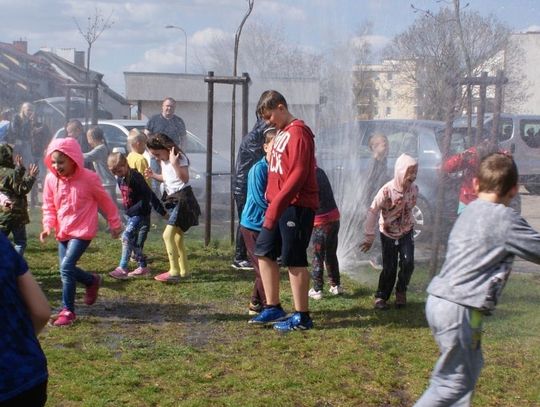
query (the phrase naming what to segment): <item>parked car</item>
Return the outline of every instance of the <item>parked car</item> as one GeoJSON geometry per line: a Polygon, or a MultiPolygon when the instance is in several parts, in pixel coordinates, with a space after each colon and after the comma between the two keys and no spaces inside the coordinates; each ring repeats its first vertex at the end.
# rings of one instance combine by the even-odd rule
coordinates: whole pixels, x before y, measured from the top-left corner
{"type": "MultiPolygon", "coordinates": [[[[206,147],[200,139],[192,133],[187,131],[186,143],[184,146],[184,150],[190,161],[190,183],[199,202],[203,208],[205,200],[206,182],[205,178],[206,168],[206,147]]],[[[114,150],[128,152],[127,137],[130,130],[135,128],[143,131],[146,125],[146,120],[99,120],[97,125],[103,129],[105,138],[110,151],[114,150]]],[[[212,163],[212,170],[213,174],[212,181],[212,203],[213,207],[223,207],[230,204],[230,162],[216,152],[213,152],[212,163]]],[[[53,136],[53,138],[61,138],[65,137],[65,128],[59,128],[53,136]]]]}

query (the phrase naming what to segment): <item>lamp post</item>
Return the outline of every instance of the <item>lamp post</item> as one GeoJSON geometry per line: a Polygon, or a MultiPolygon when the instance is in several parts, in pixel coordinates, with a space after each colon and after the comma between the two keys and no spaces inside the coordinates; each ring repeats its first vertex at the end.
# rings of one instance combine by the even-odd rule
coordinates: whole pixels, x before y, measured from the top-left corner
{"type": "Polygon", "coordinates": [[[168,25],[164,27],[167,29],[176,29],[182,31],[185,37],[184,61],[185,63],[185,73],[187,73],[187,35],[185,30],[181,27],[174,25],[168,25]]]}

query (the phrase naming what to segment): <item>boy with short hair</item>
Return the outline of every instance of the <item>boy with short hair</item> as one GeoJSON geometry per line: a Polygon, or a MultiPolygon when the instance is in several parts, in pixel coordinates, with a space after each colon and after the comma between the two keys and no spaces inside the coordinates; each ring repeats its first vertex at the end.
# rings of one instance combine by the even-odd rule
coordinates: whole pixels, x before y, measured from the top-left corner
{"type": "Polygon", "coordinates": [[[257,239],[255,253],[259,260],[259,265],[267,302],[267,307],[256,317],[249,321],[252,324],[274,324],[274,329],[284,332],[294,330],[307,330],[314,326],[309,314],[308,297],[310,278],[308,270],[307,250],[312,232],[315,211],[318,206],[318,189],[315,171],[314,136],[311,130],[302,121],[297,119],[289,112],[285,98],[276,90],[267,90],[261,95],[256,112],[270,125],[280,130],[274,140],[270,160],[266,196],[269,203],[262,229],[257,239]],[[281,245],[281,265],[288,267],[295,311],[289,318],[281,307],[279,295],[279,267],[277,261],[281,245]]]}
{"type": "Polygon", "coordinates": [[[458,218],[450,234],[445,262],[439,274],[433,278],[427,289],[426,316],[440,351],[440,356],[433,370],[429,387],[415,405],[419,407],[428,406],[470,405],[473,392],[483,364],[481,346],[482,324],[483,317],[493,312],[510,273],[515,255],[540,265],[540,235],[516,212],[507,206],[518,191],[518,170],[511,156],[501,153],[493,153],[481,161],[474,185],[479,197],[467,206],[458,218]]]}
{"type": "MultiPolygon", "coordinates": [[[[146,135],[137,129],[131,129],[127,141],[130,151],[127,156],[127,160],[129,167],[135,170],[144,176],[145,171],[149,166],[148,162],[143,153],[146,151],[146,135]]],[[[149,186],[151,186],[151,180],[146,177],[146,181],[149,186]]]]}

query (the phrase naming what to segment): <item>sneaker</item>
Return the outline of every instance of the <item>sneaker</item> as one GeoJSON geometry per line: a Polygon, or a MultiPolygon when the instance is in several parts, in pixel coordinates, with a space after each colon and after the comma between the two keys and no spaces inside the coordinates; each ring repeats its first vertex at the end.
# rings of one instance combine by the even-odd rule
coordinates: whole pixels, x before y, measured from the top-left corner
{"type": "Polygon", "coordinates": [[[246,271],[253,270],[253,267],[250,261],[246,260],[235,260],[231,265],[232,268],[239,270],[244,270],[246,271]]]}
{"type": "Polygon", "coordinates": [[[177,283],[180,281],[180,277],[176,275],[172,275],[168,272],[166,272],[155,276],[154,279],[161,282],[170,283],[177,283]]]}
{"type": "Polygon", "coordinates": [[[102,282],[102,276],[97,274],[93,274],[94,280],[92,284],[86,287],[86,291],[84,297],[84,301],[86,305],[93,305],[97,299],[98,295],[98,292],[102,282]]]}
{"type": "Polygon", "coordinates": [[[384,310],[388,309],[387,301],[381,298],[377,298],[375,299],[374,308],[380,310],[384,310]]]}
{"type": "Polygon", "coordinates": [[[76,319],[76,317],[75,313],[70,311],[66,308],[65,308],[63,309],[62,309],[53,323],[53,326],[68,326],[74,323],[76,319]]]}
{"type": "Polygon", "coordinates": [[[109,276],[113,277],[113,278],[121,280],[127,279],[129,274],[128,271],[120,267],[117,267],[116,269],[109,273],[109,276]]]}
{"type": "Polygon", "coordinates": [[[373,257],[369,259],[369,263],[373,269],[374,268],[376,270],[382,270],[383,268],[383,267],[378,258],[379,257],[373,257]]]}
{"type": "Polygon", "coordinates": [[[138,267],[133,271],[128,273],[128,277],[140,277],[145,276],[150,273],[150,269],[147,267],[138,267]]]}
{"type": "Polygon", "coordinates": [[[315,300],[319,300],[322,299],[323,295],[322,290],[317,290],[313,288],[311,288],[308,293],[308,296],[311,298],[315,300]]]}
{"type": "Polygon", "coordinates": [[[262,325],[273,324],[280,321],[286,319],[286,314],[284,310],[280,307],[268,307],[263,309],[259,315],[255,317],[248,321],[249,324],[258,325],[262,325]]]}
{"type": "Polygon", "coordinates": [[[396,290],[395,295],[396,299],[395,300],[395,304],[396,308],[402,308],[406,306],[407,300],[406,296],[406,292],[397,292],[396,290]]]}
{"type": "Polygon", "coordinates": [[[274,324],[273,328],[280,332],[287,332],[297,330],[308,330],[313,328],[313,322],[311,318],[306,316],[303,321],[300,312],[295,312],[292,316],[285,320],[285,321],[274,324]]]}
{"type": "Polygon", "coordinates": [[[256,315],[260,314],[263,308],[262,304],[250,302],[248,309],[248,314],[253,316],[256,315]]]}
{"type": "Polygon", "coordinates": [[[335,296],[343,294],[344,292],[343,288],[339,285],[335,285],[337,286],[332,286],[329,288],[329,292],[335,296]]]}

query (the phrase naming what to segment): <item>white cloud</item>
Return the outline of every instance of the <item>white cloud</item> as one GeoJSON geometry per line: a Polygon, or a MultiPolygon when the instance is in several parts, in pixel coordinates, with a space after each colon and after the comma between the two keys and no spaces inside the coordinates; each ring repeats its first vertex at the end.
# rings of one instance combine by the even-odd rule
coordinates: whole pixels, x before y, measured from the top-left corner
{"type": "Polygon", "coordinates": [[[307,19],[306,13],[302,8],[294,6],[290,4],[283,4],[283,2],[270,0],[264,0],[255,5],[254,11],[257,15],[261,17],[266,16],[264,17],[278,18],[298,22],[305,22],[307,19]]]}
{"type": "Polygon", "coordinates": [[[522,30],[519,31],[521,32],[540,32],[540,25],[532,25],[522,30]]]}

